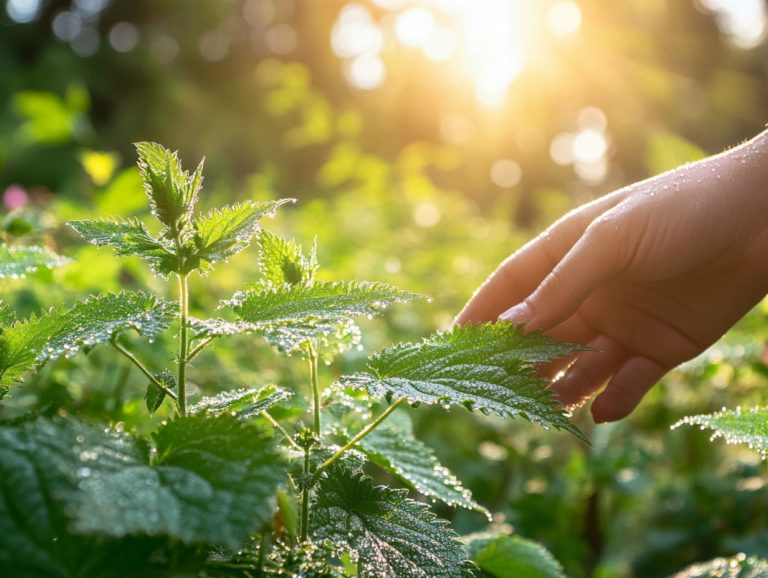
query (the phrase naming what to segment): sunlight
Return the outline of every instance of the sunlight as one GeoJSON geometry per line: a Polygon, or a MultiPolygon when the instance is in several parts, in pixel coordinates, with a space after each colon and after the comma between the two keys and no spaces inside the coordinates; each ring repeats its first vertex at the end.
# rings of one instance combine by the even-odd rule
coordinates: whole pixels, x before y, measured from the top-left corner
{"type": "MultiPolygon", "coordinates": [[[[393,42],[406,50],[417,51],[432,62],[450,62],[456,65],[455,73],[464,76],[471,82],[477,101],[489,107],[497,107],[505,101],[510,87],[524,68],[533,49],[533,40],[538,34],[536,3],[513,0],[373,0],[376,6],[391,13],[380,20],[374,16],[369,6],[361,2],[349,2],[339,13],[331,34],[331,46],[335,54],[345,62],[345,76],[352,86],[362,90],[371,90],[380,86],[386,76],[386,67],[381,55],[393,42]]],[[[551,33],[568,37],[578,31],[581,21],[579,6],[574,1],[560,1],[553,4],[549,19],[551,33]]]]}
{"type": "MultiPolygon", "coordinates": [[[[508,90],[525,66],[531,43],[531,4],[518,0],[477,0],[473,2],[461,2],[454,0],[428,0],[424,3],[449,17],[458,37],[457,51],[464,67],[472,77],[477,100],[486,106],[498,106],[505,100],[508,90]]],[[[433,34],[427,39],[428,44],[437,40],[438,36],[433,34]]],[[[425,54],[430,49],[425,47],[425,54]]]]}

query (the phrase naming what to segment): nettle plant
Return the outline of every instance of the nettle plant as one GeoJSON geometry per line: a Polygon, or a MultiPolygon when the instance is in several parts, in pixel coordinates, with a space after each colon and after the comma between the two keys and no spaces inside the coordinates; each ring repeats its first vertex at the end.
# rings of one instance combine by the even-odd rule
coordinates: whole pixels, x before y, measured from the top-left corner
{"type": "MultiPolygon", "coordinates": [[[[319,281],[315,247],[306,254],[299,245],[260,228],[260,220],[290,201],[244,202],[195,216],[202,179],[202,162],[192,174],[182,170],[177,154],[151,142],[137,144],[141,174],[159,232],[153,233],[138,219],[79,220],[70,224],[90,244],[111,246],[117,255],[140,255],[159,276],[178,281],[178,302],[138,291],[99,295],[21,321],[4,308],[0,338],[0,394],[45,363],[105,344],[129,359],[147,379],[146,402],[149,413],[171,403],[171,416],[150,436],[128,433],[118,426],[88,424],[74,416],[29,417],[0,425],[0,575],[17,577],[135,576],[264,576],[459,577],[481,573],[487,576],[563,576],[558,564],[540,546],[513,536],[484,534],[465,541],[406,490],[376,484],[368,472],[377,467],[425,498],[488,514],[427,446],[414,437],[404,407],[426,404],[448,409],[458,406],[504,417],[521,416],[540,426],[563,429],[583,439],[535,375],[535,364],[568,355],[573,347],[504,323],[467,326],[435,334],[417,343],[396,344],[369,357],[367,370],[321,385],[317,365],[360,343],[357,316],[375,316],[391,305],[423,297],[382,283],[319,281]],[[301,357],[307,368],[307,383],[288,387],[272,384],[188,399],[189,363],[213,342],[243,333],[264,339],[281,353],[301,357]],[[221,304],[228,318],[190,316],[189,277],[196,272],[203,275],[247,247],[257,237],[260,279],[221,304]],[[179,341],[174,361],[166,369],[151,368],[138,359],[127,336],[131,329],[150,342],[172,327],[179,341]],[[278,411],[289,404],[307,408],[306,413],[278,411]],[[305,392],[306,403],[296,403],[297,392],[305,392]]],[[[3,249],[1,274],[22,274],[37,267],[62,264],[61,258],[46,250],[34,248],[29,264],[30,251],[3,249]]]]}

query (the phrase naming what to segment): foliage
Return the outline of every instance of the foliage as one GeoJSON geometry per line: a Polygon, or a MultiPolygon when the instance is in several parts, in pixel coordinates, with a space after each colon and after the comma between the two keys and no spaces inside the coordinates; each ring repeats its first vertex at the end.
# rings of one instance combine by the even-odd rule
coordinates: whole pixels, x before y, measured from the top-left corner
{"type": "Polygon", "coordinates": [[[80,349],[89,349],[99,344],[107,343],[123,331],[133,329],[151,340],[168,327],[173,317],[173,304],[142,292],[123,291],[117,294],[109,294],[105,296],[91,296],[67,308],[52,309],[38,316],[16,322],[5,328],[0,339],[0,392],[19,381],[27,371],[46,362],[75,355],[80,349]]]}
{"type": "Polygon", "coordinates": [[[44,247],[8,246],[4,245],[0,247],[0,278],[9,277],[15,279],[22,278],[27,274],[34,272],[41,268],[50,268],[59,267],[69,262],[68,259],[59,256],[49,249],[44,247]]]}
{"type": "Polygon", "coordinates": [[[709,562],[694,565],[675,575],[671,578],[712,578],[728,576],[734,578],[765,578],[768,574],[768,562],[757,558],[740,554],[729,559],[723,558],[718,558],[709,562]]]}
{"type": "Polygon", "coordinates": [[[407,492],[374,485],[372,478],[334,467],[319,484],[313,511],[313,526],[317,537],[328,542],[329,547],[339,551],[351,549],[358,559],[358,572],[361,577],[406,578],[425,576],[443,576],[449,578],[471,576],[465,553],[457,535],[431,513],[426,506],[406,497],[407,492]]]}
{"type": "Polygon", "coordinates": [[[539,544],[516,536],[483,534],[476,536],[470,536],[468,541],[467,548],[472,559],[486,575],[498,578],[565,578],[562,568],[550,553],[539,544]]]}
{"type": "Polygon", "coordinates": [[[673,429],[683,425],[698,426],[702,429],[709,429],[713,431],[712,439],[722,437],[730,444],[746,444],[749,448],[759,451],[763,457],[768,449],[768,407],[754,407],[743,412],[739,407],[735,410],[724,410],[716,413],[705,415],[687,416],[672,426],[673,429]]]}
{"type": "Polygon", "coordinates": [[[463,487],[455,475],[439,463],[432,449],[422,443],[410,433],[391,426],[382,426],[361,440],[360,448],[372,462],[395,475],[424,496],[437,499],[450,506],[457,506],[481,512],[490,518],[490,513],[473,499],[471,493],[463,487]]]}
{"type": "MultiPolygon", "coordinates": [[[[285,202],[245,202],[195,217],[203,164],[191,175],[183,170],[177,154],[153,143],[138,143],[140,175],[160,232],[154,236],[139,219],[79,220],[72,227],[95,246],[112,245],[118,255],[141,255],[160,276],[176,275],[179,289],[178,301],[167,301],[141,290],[95,295],[17,322],[6,310],[7,326],[0,337],[0,368],[3,385],[17,383],[29,369],[108,344],[133,364],[147,381],[144,402],[149,413],[173,413],[148,433],[125,433],[124,424],[92,426],[74,417],[21,417],[18,423],[0,425],[3,494],[11,497],[1,507],[0,568],[17,573],[65,576],[82,571],[82,556],[89,556],[90,575],[111,575],[103,566],[112,556],[136,555],[131,568],[171,576],[183,569],[199,576],[224,575],[231,569],[262,575],[433,577],[473,575],[474,568],[456,532],[424,504],[409,497],[407,490],[378,485],[363,470],[368,460],[426,497],[489,514],[460,482],[410,430],[381,425],[404,401],[471,405],[506,416],[523,415],[541,426],[563,428],[580,437],[533,374],[534,364],[568,354],[571,347],[505,324],[487,324],[436,334],[420,343],[396,346],[373,355],[368,366],[396,395],[366,385],[373,396],[387,398],[388,404],[373,418],[374,397],[342,386],[349,383],[361,389],[362,374],[343,377],[322,396],[317,362],[323,352],[328,360],[360,335],[353,318],[378,314],[391,305],[422,297],[380,282],[319,281],[315,248],[307,257],[296,243],[262,231],[259,235],[261,281],[223,302],[239,320],[190,317],[190,272],[204,272],[247,247],[264,217],[285,202]],[[295,389],[275,385],[225,390],[190,403],[192,361],[216,339],[238,333],[258,333],[284,353],[300,353],[309,369],[311,426],[286,406],[295,389]],[[162,333],[178,324],[176,369],[151,370],[120,336],[133,328],[148,342],[164,343],[162,333]]],[[[533,573],[536,563],[522,564],[533,573]]]]}
{"type": "Polygon", "coordinates": [[[553,426],[583,437],[578,430],[562,415],[550,392],[543,388],[542,380],[535,377],[534,364],[565,356],[573,350],[572,346],[556,343],[542,335],[524,336],[520,327],[504,323],[491,325],[468,325],[435,335],[419,343],[397,345],[375,354],[370,360],[367,372],[341,378],[340,385],[367,390],[372,396],[398,400],[405,399],[411,403],[437,404],[447,409],[455,405],[462,405],[471,410],[476,409],[488,414],[492,412],[504,417],[519,415],[545,427],[553,426]]]}
{"type": "Polygon", "coordinates": [[[203,398],[190,408],[190,413],[196,414],[201,413],[211,415],[229,414],[239,419],[246,420],[253,418],[274,405],[284,402],[292,397],[292,392],[273,385],[269,385],[259,388],[243,389],[226,391],[215,396],[203,398]]]}

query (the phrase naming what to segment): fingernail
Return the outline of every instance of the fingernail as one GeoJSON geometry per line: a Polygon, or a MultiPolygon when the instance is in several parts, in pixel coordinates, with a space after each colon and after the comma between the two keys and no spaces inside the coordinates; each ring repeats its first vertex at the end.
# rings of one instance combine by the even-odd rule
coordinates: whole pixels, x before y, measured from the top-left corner
{"type": "Polygon", "coordinates": [[[533,317],[534,313],[532,309],[526,302],[522,302],[506,311],[499,316],[500,320],[521,324],[527,324],[533,317]]]}

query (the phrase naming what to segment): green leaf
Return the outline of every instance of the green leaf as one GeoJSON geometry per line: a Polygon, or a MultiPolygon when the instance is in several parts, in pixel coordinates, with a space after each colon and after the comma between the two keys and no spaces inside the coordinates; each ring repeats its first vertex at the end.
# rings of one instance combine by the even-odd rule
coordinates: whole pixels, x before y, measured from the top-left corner
{"type": "Polygon", "coordinates": [[[150,555],[162,546],[162,539],[142,537],[126,537],[117,542],[106,539],[102,536],[80,536],[72,534],[68,529],[74,504],[69,500],[80,491],[79,484],[90,477],[96,468],[121,468],[120,460],[127,455],[138,455],[129,436],[105,433],[102,428],[92,428],[74,420],[40,420],[16,426],[0,428],[0,517],[0,575],[17,578],[58,578],[82,575],[86,567],[90,577],[113,577],[117,568],[122,576],[144,576],[150,555]]]}
{"type": "Polygon", "coordinates": [[[189,328],[191,329],[196,339],[201,339],[211,337],[231,336],[258,332],[258,327],[253,324],[245,322],[233,322],[218,318],[200,319],[191,316],[188,321],[189,328]]]}
{"type": "Polygon", "coordinates": [[[307,284],[313,282],[318,268],[316,252],[316,243],[312,248],[309,257],[305,256],[300,245],[294,241],[285,239],[266,230],[259,231],[258,242],[260,249],[258,265],[263,277],[265,284],[278,285],[288,284],[293,285],[307,284]]]}
{"type": "MultiPolygon", "coordinates": [[[[165,391],[152,382],[149,382],[145,395],[146,406],[150,414],[154,414],[161,405],[167,395],[165,391]]],[[[174,390],[177,384],[176,379],[169,371],[165,370],[155,374],[155,378],[169,390],[174,390]]]]}
{"type": "Polygon", "coordinates": [[[81,349],[106,343],[122,331],[133,329],[151,341],[167,328],[176,315],[176,306],[173,302],[163,301],[147,293],[124,291],[117,294],[108,294],[104,296],[92,296],[68,308],[52,309],[41,315],[15,324],[5,329],[0,337],[0,388],[5,388],[18,382],[27,371],[38,365],[63,357],[72,357],[81,349]]]}
{"type": "Polygon", "coordinates": [[[474,501],[471,494],[449,470],[439,463],[432,449],[410,434],[391,426],[385,425],[376,429],[360,441],[359,447],[372,462],[392,473],[423,495],[440,500],[450,506],[457,506],[480,512],[490,518],[489,511],[474,501]]]}
{"type": "Polygon", "coordinates": [[[247,290],[236,294],[231,300],[225,301],[224,305],[231,307],[244,321],[260,324],[280,324],[303,323],[309,321],[331,322],[335,323],[347,317],[375,315],[380,313],[390,305],[425,298],[421,295],[400,289],[383,283],[361,282],[318,282],[307,286],[299,285],[247,290]]]}
{"type": "Polygon", "coordinates": [[[26,274],[34,272],[41,268],[55,268],[69,263],[70,259],[62,257],[45,247],[31,246],[12,246],[2,245],[0,249],[0,278],[9,277],[15,279],[23,278],[26,274]]]}
{"type": "Polygon", "coordinates": [[[80,480],[77,492],[68,497],[73,530],[80,533],[119,537],[130,535],[161,535],[171,537],[186,544],[209,543],[236,549],[242,545],[248,536],[270,520],[275,506],[275,492],[285,476],[281,459],[267,427],[260,423],[243,423],[227,415],[212,418],[199,415],[178,418],[163,426],[154,436],[157,458],[151,466],[135,444],[124,451],[94,450],[90,459],[77,465],[90,467],[89,475],[80,480]]]}
{"type": "Polygon", "coordinates": [[[358,316],[371,316],[379,313],[394,303],[411,301],[422,298],[422,295],[399,289],[383,283],[359,282],[317,282],[309,285],[292,285],[272,286],[240,292],[223,304],[232,308],[244,322],[249,323],[248,330],[261,333],[281,351],[292,353],[308,342],[320,341],[322,346],[329,349],[334,347],[341,348],[358,343],[359,331],[348,318],[358,316]]]}
{"type": "Polygon", "coordinates": [[[245,249],[259,228],[259,222],[266,214],[273,214],[280,205],[295,201],[291,199],[283,199],[278,201],[254,202],[248,201],[214,210],[194,221],[194,240],[196,257],[211,264],[217,262],[225,261],[233,255],[245,249]]]}
{"type": "Polygon", "coordinates": [[[199,190],[202,184],[202,175],[203,161],[201,161],[196,170],[191,176],[182,169],[177,153],[155,143],[147,142],[140,142],[135,144],[139,157],[139,167],[146,193],[149,199],[152,212],[168,229],[171,238],[183,231],[188,225],[197,200],[199,190]]]}
{"type": "Polygon", "coordinates": [[[730,558],[717,558],[708,562],[693,565],[671,577],[673,578],[768,578],[768,561],[752,556],[747,556],[743,553],[730,558]]]}
{"type": "Polygon", "coordinates": [[[242,420],[248,420],[257,417],[262,411],[291,398],[293,394],[292,392],[274,385],[268,385],[260,388],[242,389],[223,392],[211,397],[205,397],[189,409],[190,414],[202,414],[215,416],[225,414],[231,415],[242,420]]]}
{"type": "Polygon", "coordinates": [[[489,534],[481,534],[476,536],[470,536],[467,548],[474,562],[485,572],[496,578],[566,578],[562,568],[558,561],[541,544],[516,536],[489,534]]]}
{"type": "Polygon", "coordinates": [[[70,226],[74,229],[87,241],[96,246],[112,245],[117,256],[138,255],[147,261],[153,270],[160,275],[166,276],[170,273],[178,270],[178,258],[172,245],[166,241],[154,238],[137,218],[123,219],[83,220],[70,222],[70,226]]]}
{"type": "Polygon", "coordinates": [[[565,430],[586,441],[583,435],[564,415],[549,390],[545,389],[543,380],[535,376],[535,364],[565,356],[574,350],[574,345],[556,342],[540,333],[524,334],[520,327],[505,323],[469,325],[438,333],[418,343],[401,344],[382,350],[369,358],[368,372],[344,376],[338,381],[341,386],[367,390],[374,397],[390,399],[406,398],[410,403],[437,404],[447,409],[459,405],[504,417],[521,416],[545,428],[552,427],[565,430]]]}
{"type": "Polygon", "coordinates": [[[309,320],[303,323],[282,324],[238,322],[233,322],[218,318],[212,318],[203,320],[194,318],[189,321],[196,338],[219,337],[254,333],[262,335],[268,342],[280,351],[289,355],[302,349],[305,344],[312,342],[323,360],[331,360],[334,356],[360,344],[361,336],[359,327],[352,320],[346,320],[335,323],[322,323],[309,320]]]}
{"type": "Polygon", "coordinates": [[[0,300],[0,334],[4,331],[5,327],[9,326],[15,323],[17,320],[15,312],[9,308],[8,304],[0,300]]]}
{"type": "Polygon", "coordinates": [[[455,533],[448,527],[446,522],[435,517],[424,504],[408,499],[406,490],[395,490],[382,486],[375,486],[371,478],[362,474],[355,474],[334,466],[319,483],[311,514],[314,535],[325,542],[339,557],[347,548],[357,554],[359,578],[463,578],[472,575],[463,547],[455,533]]]}
{"type": "Polygon", "coordinates": [[[713,431],[711,439],[723,437],[728,444],[746,444],[749,448],[759,451],[765,460],[768,449],[768,407],[755,407],[744,411],[740,408],[733,410],[725,410],[711,414],[688,416],[673,425],[672,429],[685,425],[698,426],[702,429],[706,428],[713,431]]]}

